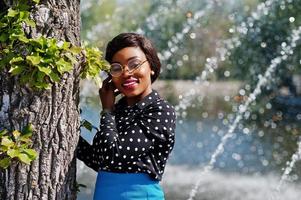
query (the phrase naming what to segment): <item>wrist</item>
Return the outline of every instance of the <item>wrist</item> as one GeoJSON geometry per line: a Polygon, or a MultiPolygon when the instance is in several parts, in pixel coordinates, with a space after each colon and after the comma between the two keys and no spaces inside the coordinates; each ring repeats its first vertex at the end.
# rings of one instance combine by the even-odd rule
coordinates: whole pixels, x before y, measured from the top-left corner
{"type": "Polygon", "coordinates": [[[101,115],[108,113],[108,114],[112,114],[113,113],[113,109],[105,108],[103,108],[101,112],[101,115]]]}

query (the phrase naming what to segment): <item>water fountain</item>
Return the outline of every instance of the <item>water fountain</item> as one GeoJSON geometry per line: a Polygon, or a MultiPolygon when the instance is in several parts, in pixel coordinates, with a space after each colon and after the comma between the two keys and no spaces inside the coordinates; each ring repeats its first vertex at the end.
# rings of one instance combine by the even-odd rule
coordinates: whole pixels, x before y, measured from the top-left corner
{"type": "MultiPolygon", "coordinates": [[[[216,56],[211,57],[206,59],[205,67],[203,71],[196,78],[194,82],[195,85],[203,84],[208,85],[207,79],[209,75],[215,72],[218,67],[219,63],[225,61],[230,54],[231,49],[238,47],[240,45],[240,41],[237,36],[233,36],[233,37],[220,42],[220,46],[216,50],[216,56]]],[[[254,21],[260,19],[264,15],[269,12],[275,0],[271,0],[269,1],[263,2],[258,5],[255,11],[251,13],[251,17],[249,17],[247,22],[242,22],[239,26],[235,26],[230,28],[229,32],[234,33],[236,32],[240,34],[247,34],[250,27],[253,26],[254,21]]],[[[195,97],[196,92],[195,89],[191,89],[181,96],[179,103],[176,107],[179,116],[181,117],[181,113],[185,112],[185,111],[191,104],[191,102],[195,97]]],[[[203,97],[200,97],[198,102],[202,103],[203,97]]],[[[208,9],[212,7],[213,6],[208,6],[208,9]]],[[[171,55],[171,53],[167,53],[167,55],[171,55]]],[[[204,13],[206,12],[201,12],[204,13]]]]}
{"type": "MultiPolygon", "coordinates": [[[[244,105],[239,106],[239,113],[236,117],[233,123],[230,127],[228,132],[224,136],[221,140],[222,141],[217,148],[211,157],[209,164],[205,166],[203,173],[201,175],[211,170],[213,166],[216,161],[216,157],[223,152],[225,143],[227,142],[227,140],[233,137],[233,132],[242,118],[243,113],[246,111],[250,103],[256,100],[256,96],[261,93],[260,88],[266,84],[267,84],[268,80],[278,64],[287,59],[287,56],[293,52],[292,48],[296,47],[296,40],[299,40],[300,29],[293,31],[292,40],[292,44],[284,49],[287,55],[282,55],[272,60],[271,64],[267,70],[264,76],[261,77],[254,91],[248,98],[244,105]]],[[[251,18],[249,18],[247,23],[243,23],[235,29],[242,34],[246,34],[248,30],[248,26],[252,26],[254,20],[259,20],[260,16],[269,12],[268,8],[272,5],[273,1],[266,1],[258,6],[257,12],[252,13],[251,18]]],[[[191,105],[189,105],[196,93],[194,89],[192,89],[180,97],[180,102],[177,106],[178,115],[183,116],[180,112],[184,110],[191,105]]],[[[208,57],[205,69],[201,74],[196,80],[196,84],[201,82],[205,82],[208,72],[213,72],[217,67],[217,57],[209,58],[208,57]]],[[[217,52],[220,52],[219,61],[224,60],[227,53],[231,48],[236,48],[239,44],[239,40],[235,37],[228,41],[228,49],[224,48],[217,52]]],[[[298,156],[301,152],[296,152],[293,156],[291,162],[285,171],[277,188],[278,191],[285,177],[291,170],[297,160],[298,156]]],[[[199,182],[197,182],[194,188],[190,194],[189,200],[192,200],[195,195],[198,188],[199,182]]],[[[169,51],[163,57],[167,57],[167,59],[172,55],[169,51]]],[[[202,101],[203,98],[198,98],[202,101]]]]}
{"type": "Polygon", "coordinates": [[[279,196],[280,190],[282,187],[285,181],[288,180],[289,176],[289,175],[293,169],[297,161],[301,160],[301,139],[299,139],[298,146],[298,148],[296,152],[292,155],[291,160],[290,162],[287,162],[287,167],[285,168],[280,180],[276,188],[275,187],[275,191],[272,191],[272,193],[270,197],[270,200],[274,200],[279,199],[279,196]]]}
{"type": "MultiPolygon", "coordinates": [[[[271,61],[271,64],[267,69],[264,75],[260,77],[259,81],[256,86],[256,87],[253,92],[249,95],[245,103],[239,106],[239,110],[237,115],[236,116],[234,121],[230,126],[228,132],[222,137],[221,142],[218,146],[214,153],[213,153],[211,158],[209,164],[204,167],[204,169],[201,174],[206,173],[211,170],[212,170],[217,158],[224,150],[224,146],[227,141],[231,138],[233,137],[233,133],[237,126],[239,122],[243,117],[243,115],[246,111],[251,103],[256,100],[256,98],[261,92],[261,88],[267,85],[269,81],[272,77],[274,71],[279,64],[287,59],[289,55],[293,54],[293,51],[296,46],[296,42],[300,39],[301,31],[301,27],[298,28],[300,29],[294,30],[292,32],[291,39],[291,43],[284,49],[282,50],[286,53],[285,54],[275,58],[271,61]]],[[[193,200],[197,191],[199,186],[199,182],[197,182],[194,187],[190,194],[189,199],[189,200],[193,200]]]]}

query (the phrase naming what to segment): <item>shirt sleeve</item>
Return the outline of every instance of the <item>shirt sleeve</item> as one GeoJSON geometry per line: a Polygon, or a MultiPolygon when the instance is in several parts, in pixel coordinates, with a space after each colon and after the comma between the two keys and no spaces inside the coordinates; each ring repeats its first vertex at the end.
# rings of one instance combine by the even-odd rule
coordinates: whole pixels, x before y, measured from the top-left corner
{"type": "Polygon", "coordinates": [[[96,171],[98,171],[98,170],[100,166],[100,162],[95,159],[95,155],[93,146],[88,143],[81,135],[79,138],[79,139],[76,150],[76,155],[78,159],[82,161],[89,167],[96,171]]]}

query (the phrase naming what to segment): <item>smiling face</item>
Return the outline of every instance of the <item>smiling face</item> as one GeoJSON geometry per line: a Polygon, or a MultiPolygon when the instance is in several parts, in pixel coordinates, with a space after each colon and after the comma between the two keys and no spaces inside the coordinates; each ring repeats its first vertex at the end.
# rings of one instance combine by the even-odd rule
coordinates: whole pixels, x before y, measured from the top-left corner
{"type": "Polygon", "coordinates": [[[112,77],[113,82],[115,86],[119,91],[125,95],[129,106],[137,102],[143,98],[147,95],[152,92],[151,85],[151,74],[153,73],[149,64],[149,62],[145,62],[137,69],[131,73],[128,70],[127,63],[133,60],[138,59],[142,62],[146,60],[146,57],[143,51],[138,47],[127,47],[122,49],[115,53],[112,59],[112,63],[118,63],[125,67],[123,73],[118,77],[112,77]]]}

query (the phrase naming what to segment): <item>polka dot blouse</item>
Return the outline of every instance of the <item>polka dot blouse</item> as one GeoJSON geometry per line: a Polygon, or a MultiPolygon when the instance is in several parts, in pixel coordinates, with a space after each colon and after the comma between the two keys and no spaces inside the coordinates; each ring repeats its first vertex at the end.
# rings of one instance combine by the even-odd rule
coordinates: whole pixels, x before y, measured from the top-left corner
{"type": "Polygon", "coordinates": [[[161,180],[168,157],[174,146],[175,138],[175,132],[176,116],[173,107],[166,101],[161,98],[154,89],[151,93],[135,104],[131,106],[127,105],[125,98],[120,99],[116,105],[113,113],[103,113],[100,120],[100,129],[96,134],[91,145],[80,136],[77,149],[77,158],[81,160],[88,166],[97,171],[101,170],[113,172],[134,173],[142,172],[149,174],[154,180],[161,180]]]}

